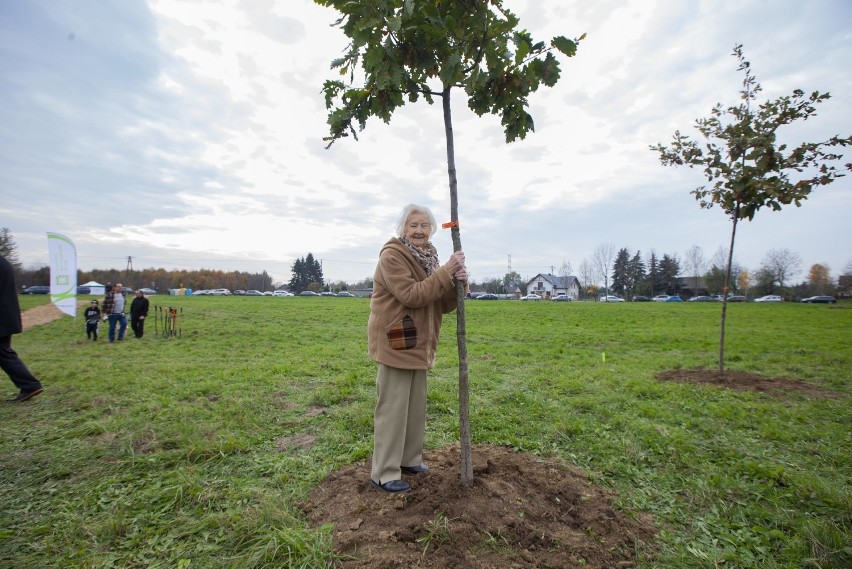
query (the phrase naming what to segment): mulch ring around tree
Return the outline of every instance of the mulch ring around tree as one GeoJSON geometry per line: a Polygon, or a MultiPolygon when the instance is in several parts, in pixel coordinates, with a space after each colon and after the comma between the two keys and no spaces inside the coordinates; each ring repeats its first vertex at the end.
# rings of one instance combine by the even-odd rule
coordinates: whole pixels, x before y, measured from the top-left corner
{"type": "Polygon", "coordinates": [[[664,371],[657,374],[656,378],[661,381],[671,381],[685,383],[714,385],[735,390],[763,392],[772,395],[780,395],[796,393],[803,395],[819,398],[829,399],[842,398],[841,394],[828,389],[798,380],[781,377],[766,377],[742,371],[727,370],[722,374],[716,369],[697,368],[699,369],[684,369],[664,371]]]}
{"type": "Polygon", "coordinates": [[[378,491],[370,486],[370,462],[359,463],[331,474],[302,507],[313,525],[334,524],[333,547],[343,560],[338,567],[381,569],[411,566],[436,569],[555,568],[613,569],[634,567],[638,551],[651,551],[658,531],[647,514],[626,513],[613,507],[615,492],[589,484],[578,468],[498,446],[473,446],[474,480],[472,487],[463,486],[460,479],[460,452],[458,444],[425,453],[424,459],[431,469],[428,473],[402,477],[413,486],[409,493],[391,494],[378,491]]]}

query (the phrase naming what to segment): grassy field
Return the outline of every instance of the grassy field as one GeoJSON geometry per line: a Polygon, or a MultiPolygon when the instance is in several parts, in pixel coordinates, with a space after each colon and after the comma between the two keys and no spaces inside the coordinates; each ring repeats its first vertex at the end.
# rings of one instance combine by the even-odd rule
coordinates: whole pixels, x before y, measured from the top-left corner
{"type": "MultiPolygon", "coordinates": [[[[326,567],[332,565],[331,527],[309,528],[298,505],[330,472],[371,455],[375,368],[366,355],[367,300],[350,298],[151,297],[152,305],[182,308],[179,338],[162,338],[150,321],[144,339],[112,344],[86,341],[83,319],[66,317],[14,337],[13,346],[46,386],[45,393],[28,404],[0,406],[0,568],[183,568],[326,567]],[[304,450],[285,443],[297,436],[314,443],[304,450]]],[[[661,529],[657,558],[644,567],[842,568],[852,563],[850,483],[852,456],[852,306],[731,304],[728,309],[727,364],[730,369],[799,379],[836,392],[836,398],[753,393],[655,380],[659,370],[716,366],[719,316],[718,304],[473,302],[467,303],[471,388],[471,413],[473,442],[506,445],[526,452],[562,458],[584,469],[593,483],[618,490],[620,508],[650,513],[661,529]]],[[[427,446],[434,449],[454,442],[458,437],[455,316],[446,319],[439,363],[430,377],[427,446]]],[[[22,309],[46,302],[44,297],[22,297],[22,309]]]]}

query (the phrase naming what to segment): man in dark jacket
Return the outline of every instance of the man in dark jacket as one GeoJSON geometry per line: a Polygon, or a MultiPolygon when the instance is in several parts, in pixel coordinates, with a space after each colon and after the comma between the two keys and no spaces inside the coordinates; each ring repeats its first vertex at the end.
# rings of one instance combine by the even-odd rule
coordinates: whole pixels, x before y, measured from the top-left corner
{"type": "Polygon", "coordinates": [[[22,322],[12,266],[4,257],[0,256],[0,368],[7,373],[14,384],[20,390],[17,396],[7,400],[11,402],[24,402],[38,395],[43,392],[42,384],[32,374],[20,359],[11,346],[11,335],[23,332],[22,322]]]}
{"type": "Polygon", "coordinates": [[[137,339],[142,338],[144,331],[144,323],[148,313],[149,307],[149,301],[140,290],[137,290],[135,297],[132,302],[130,307],[131,323],[131,327],[137,339]]]}

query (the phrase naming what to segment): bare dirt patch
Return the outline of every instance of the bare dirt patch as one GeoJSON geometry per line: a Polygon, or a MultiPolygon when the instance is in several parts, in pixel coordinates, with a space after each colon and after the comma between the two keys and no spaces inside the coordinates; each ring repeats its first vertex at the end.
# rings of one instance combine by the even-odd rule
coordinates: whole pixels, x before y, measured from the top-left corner
{"type": "MultiPolygon", "coordinates": [[[[21,313],[22,325],[24,331],[35,326],[46,324],[61,317],[64,313],[52,303],[47,304],[35,307],[21,313]]],[[[80,300],[76,303],[78,308],[89,303],[88,301],[80,300]]]]}
{"type": "Polygon", "coordinates": [[[840,394],[828,389],[798,380],[781,377],[766,377],[746,372],[729,370],[721,374],[716,370],[700,368],[696,369],[670,370],[657,373],[656,378],[661,381],[669,381],[698,384],[708,384],[735,390],[763,392],[775,395],[782,395],[786,393],[796,393],[819,398],[841,398],[840,394]]]}
{"type": "Polygon", "coordinates": [[[408,566],[439,569],[558,568],[612,569],[633,567],[638,549],[650,550],[657,531],[646,514],[630,515],[613,507],[616,496],[612,491],[591,485],[577,468],[498,446],[474,446],[474,486],[466,487],[460,483],[460,454],[458,445],[425,453],[425,459],[432,469],[429,473],[403,477],[413,486],[410,492],[399,494],[381,493],[370,486],[370,462],[361,463],[331,474],[302,508],[314,525],[334,524],[333,548],[346,559],[340,568],[387,569],[408,566]]]}
{"type": "Polygon", "coordinates": [[[292,449],[296,449],[305,451],[309,449],[314,445],[316,440],[315,436],[305,433],[300,433],[296,435],[280,438],[275,441],[276,450],[280,452],[286,452],[292,449]]]}

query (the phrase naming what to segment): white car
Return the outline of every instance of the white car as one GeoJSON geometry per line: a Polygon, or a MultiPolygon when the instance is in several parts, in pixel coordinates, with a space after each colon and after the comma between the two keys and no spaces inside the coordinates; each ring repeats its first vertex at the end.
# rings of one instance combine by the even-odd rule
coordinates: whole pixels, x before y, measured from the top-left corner
{"type": "Polygon", "coordinates": [[[783,302],[783,298],[777,295],[768,295],[755,299],[754,302],[783,302]]]}
{"type": "Polygon", "coordinates": [[[294,296],[293,294],[287,291],[281,290],[276,290],[272,292],[272,296],[279,297],[283,297],[294,296]]]}
{"type": "Polygon", "coordinates": [[[624,299],[620,298],[616,296],[609,295],[607,296],[601,296],[600,298],[600,302],[624,302],[624,299]]]}
{"type": "Polygon", "coordinates": [[[667,302],[669,297],[669,295],[665,294],[661,294],[656,296],[651,299],[655,302],[667,302]]]}
{"type": "Polygon", "coordinates": [[[529,294],[524,296],[520,297],[520,300],[525,301],[537,301],[542,299],[542,297],[538,295],[534,294],[529,294]]]}
{"type": "Polygon", "coordinates": [[[212,289],[210,292],[211,295],[218,296],[231,295],[231,294],[230,290],[223,288],[219,288],[221,289],[212,289]]]}

